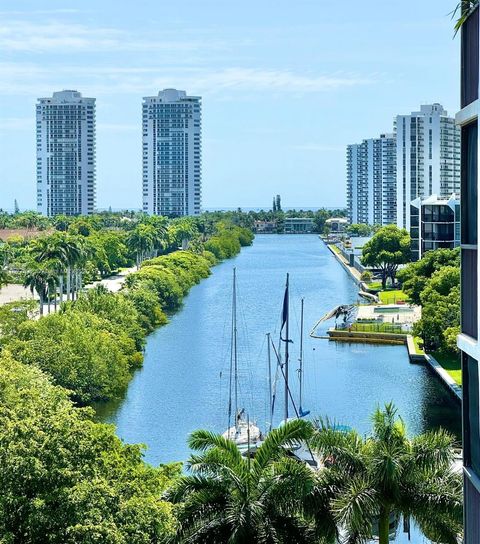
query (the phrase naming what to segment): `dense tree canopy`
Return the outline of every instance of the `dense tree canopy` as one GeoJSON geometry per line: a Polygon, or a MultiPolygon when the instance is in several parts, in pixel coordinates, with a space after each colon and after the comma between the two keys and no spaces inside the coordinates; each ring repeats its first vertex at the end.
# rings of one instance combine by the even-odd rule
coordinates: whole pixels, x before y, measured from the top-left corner
{"type": "Polygon", "coordinates": [[[107,543],[124,544],[147,544],[164,542],[165,537],[172,534],[175,526],[171,505],[160,498],[177,470],[176,466],[155,468],[147,465],[141,460],[141,449],[137,446],[125,445],[115,435],[113,426],[93,423],[91,410],[76,408],[70,403],[66,392],[50,384],[49,379],[33,366],[24,366],[5,354],[0,361],[0,484],[0,542],[16,544],[70,543],[75,544],[107,543]]]}
{"type": "Polygon", "coordinates": [[[394,282],[399,265],[406,263],[410,260],[410,237],[408,233],[405,229],[400,229],[394,225],[388,225],[379,229],[369,241],[364,246],[362,252],[362,264],[370,267],[377,268],[381,271],[382,277],[382,287],[385,288],[388,277],[394,282]]]}
{"type": "Polygon", "coordinates": [[[451,266],[460,267],[460,254],[458,249],[436,249],[438,250],[426,252],[420,260],[410,263],[398,272],[397,277],[402,284],[403,290],[415,304],[420,304],[420,299],[421,293],[425,288],[428,281],[435,272],[445,266],[451,266]]]}
{"type": "Polygon", "coordinates": [[[434,251],[428,251],[419,261],[411,263],[398,272],[398,278],[402,283],[402,289],[409,297],[412,302],[422,306],[422,319],[414,326],[414,332],[423,338],[426,348],[430,350],[441,350],[449,352],[456,352],[456,337],[460,330],[460,254],[458,249],[438,249],[434,251]]]}

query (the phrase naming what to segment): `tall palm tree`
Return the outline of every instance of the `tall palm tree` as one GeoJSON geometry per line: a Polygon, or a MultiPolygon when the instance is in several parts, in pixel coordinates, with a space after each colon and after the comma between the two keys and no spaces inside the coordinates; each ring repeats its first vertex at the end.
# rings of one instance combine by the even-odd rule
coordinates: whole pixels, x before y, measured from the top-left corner
{"type": "Polygon", "coordinates": [[[239,544],[309,542],[310,528],[301,515],[303,500],[313,490],[315,476],[312,470],[288,456],[288,448],[309,439],[313,427],[304,420],[291,420],[281,427],[270,432],[253,457],[243,457],[236,444],[220,435],[201,430],[193,433],[189,440],[189,446],[200,453],[191,455],[188,465],[191,473],[180,478],[167,495],[168,499],[179,505],[178,516],[179,526],[175,542],[202,543],[207,542],[239,544]]]}
{"type": "Polygon", "coordinates": [[[29,287],[32,294],[37,293],[39,297],[39,308],[40,316],[43,316],[44,312],[44,305],[48,292],[48,284],[52,276],[51,271],[47,268],[36,265],[31,267],[26,273],[24,279],[24,287],[29,287]]]}
{"type": "MultiPolygon", "coordinates": [[[[63,302],[63,280],[68,261],[66,235],[55,234],[36,239],[31,242],[30,253],[35,262],[57,272],[58,278],[55,284],[55,292],[57,284],[60,289],[60,302],[63,302]]],[[[54,303],[56,307],[57,302],[55,293],[54,303]]]]}
{"type": "Polygon", "coordinates": [[[412,518],[428,538],[437,543],[456,544],[462,525],[462,486],[461,477],[452,471],[454,438],[443,430],[431,432],[409,439],[403,422],[392,404],[387,404],[384,410],[377,409],[373,416],[373,427],[371,436],[363,438],[354,431],[346,432],[321,424],[310,441],[311,446],[327,463],[324,474],[336,491],[330,506],[338,524],[347,533],[348,543],[366,542],[372,535],[372,523],[378,521],[379,543],[385,544],[389,543],[389,522],[392,515],[402,515],[407,519],[412,518]]]}
{"type": "Polygon", "coordinates": [[[130,250],[136,254],[136,261],[137,269],[139,268],[141,263],[154,248],[155,240],[155,229],[151,225],[145,224],[139,224],[130,232],[127,238],[127,245],[130,250]]]}
{"type": "Polygon", "coordinates": [[[66,272],[67,284],[66,288],[67,292],[67,300],[73,299],[73,289],[72,287],[73,271],[82,258],[82,249],[79,241],[79,237],[69,235],[63,236],[63,246],[66,257],[66,272]]]}
{"type": "Polygon", "coordinates": [[[9,275],[8,270],[6,266],[2,266],[1,262],[0,265],[0,289],[8,284],[9,280],[9,275]]]}
{"type": "Polygon", "coordinates": [[[155,254],[156,256],[165,248],[167,239],[168,218],[161,216],[150,216],[148,220],[147,224],[153,227],[154,231],[153,249],[155,250],[155,254]]]}

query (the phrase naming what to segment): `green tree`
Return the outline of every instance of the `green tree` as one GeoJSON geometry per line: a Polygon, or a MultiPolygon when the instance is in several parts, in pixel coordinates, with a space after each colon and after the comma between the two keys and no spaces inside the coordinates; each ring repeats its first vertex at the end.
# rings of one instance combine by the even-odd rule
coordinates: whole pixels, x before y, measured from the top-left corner
{"type": "Polygon", "coordinates": [[[348,226],[346,230],[349,235],[351,236],[355,236],[364,237],[369,236],[372,232],[372,228],[370,225],[361,223],[359,224],[353,224],[348,226]]]}
{"type": "Polygon", "coordinates": [[[312,448],[329,461],[325,475],[336,490],[336,496],[331,504],[336,520],[346,533],[348,542],[365,542],[372,537],[372,521],[378,520],[380,544],[389,544],[389,522],[391,514],[401,514],[407,518],[412,517],[427,537],[439,544],[456,544],[461,533],[463,513],[461,476],[453,472],[452,467],[454,456],[454,438],[443,430],[429,432],[411,439],[407,435],[405,426],[392,405],[388,403],[383,410],[377,409],[373,416],[373,427],[371,436],[364,438],[354,431],[344,432],[323,424],[311,439],[312,448]]]}
{"type": "Polygon", "coordinates": [[[380,269],[382,276],[382,287],[385,288],[388,277],[394,283],[397,270],[400,264],[404,264],[410,260],[410,237],[408,233],[405,229],[400,229],[394,225],[389,225],[379,229],[369,241],[364,246],[362,250],[362,265],[380,269]]]}
{"type": "Polygon", "coordinates": [[[445,266],[449,266],[460,267],[460,254],[458,249],[438,249],[433,251],[429,251],[424,254],[420,260],[409,264],[400,270],[397,275],[398,280],[402,282],[402,289],[415,304],[421,304],[420,296],[428,281],[435,272],[445,266]]]}
{"type": "Polygon", "coordinates": [[[4,355],[0,363],[0,462],[2,468],[0,472],[0,541],[13,544],[29,543],[74,544],[108,543],[113,544],[159,544],[174,533],[174,520],[171,506],[160,497],[178,471],[176,466],[155,468],[143,463],[141,447],[125,444],[115,435],[114,426],[94,423],[91,409],[76,409],[69,400],[67,392],[51,384],[45,375],[33,366],[27,367],[4,355]]]}
{"type": "Polygon", "coordinates": [[[139,224],[134,230],[130,232],[127,238],[127,245],[132,252],[136,255],[137,270],[142,262],[142,261],[150,255],[154,248],[155,244],[155,229],[151,225],[139,224]]]}
{"type": "Polygon", "coordinates": [[[451,352],[452,344],[451,331],[445,336],[447,330],[459,327],[460,321],[460,269],[454,266],[444,266],[433,273],[420,294],[420,301],[422,305],[422,317],[414,326],[415,334],[422,337],[426,348],[430,350],[443,349],[451,352]]]}
{"type": "Polygon", "coordinates": [[[30,289],[33,296],[36,292],[39,298],[39,308],[40,316],[43,316],[44,312],[44,304],[47,297],[48,289],[52,274],[50,270],[46,267],[42,267],[38,265],[34,265],[26,273],[24,277],[24,286],[30,289]]]}
{"type": "Polygon", "coordinates": [[[302,420],[293,420],[269,433],[252,458],[243,456],[234,442],[207,431],[194,431],[189,440],[189,446],[200,453],[192,455],[188,463],[190,474],[182,476],[165,497],[179,505],[177,513],[179,525],[175,541],[195,544],[207,542],[239,544],[308,542],[309,528],[301,514],[304,501],[314,486],[314,473],[305,465],[287,456],[288,448],[309,439],[312,431],[311,424],[302,420]]]}
{"type": "Polygon", "coordinates": [[[189,218],[183,218],[181,219],[177,219],[173,221],[168,230],[168,234],[171,246],[177,248],[181,247],[182,251],[188,248],[189,241],[193,239],[198,232],[194,221],[189,218]]]}
{"type": "Polygon", "coordinates": [[[131,359],[136,351],[134,342],[125,335],[112,332],[109,322],[93,314],[70,311],[66,313],[51,314],[37,321],[27,321],[19,327],[17,338],[8,343],[8,348],[17,360],[25,364],[35,365],[52,377],[54,383],[70,390],[73,399],[81,404],[85,404],[98,400],[107,400],[118,397],[125,389],[129,381],[132,367],[131,359]]]}

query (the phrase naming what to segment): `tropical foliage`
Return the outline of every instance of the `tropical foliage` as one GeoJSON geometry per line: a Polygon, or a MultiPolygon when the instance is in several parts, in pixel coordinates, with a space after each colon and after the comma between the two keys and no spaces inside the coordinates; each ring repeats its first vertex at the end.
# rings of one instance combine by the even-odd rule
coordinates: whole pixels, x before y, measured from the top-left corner
{"type": "Polygon", "coordinates": [[[176,466],[154,468],[142,462],[142,451],[138,446],[126,445],[115,435],[113,426],[95,423],[90,409],[75,408],[69,400],[67,392],[51,384],[48,378],[33,366],[25,366],[5,354],[0,361],[0,474],[0,541],[7,543],[89,544],[93,543],[144,544],[159,543],[174,532],[175,523],[172,506],[160,497],[178,471],[176,466]]]}
{"type": "Polygon", "coordinates": [[[457,351],[456,344],[456,336],[459,332],[460,324],[460,255],[458,249],[440,249],[433,251],[429,251],[418,261],[408,265],[398,273],[398,278],[402,283],[403,290],[415,304],[422,304],[422,318],[415,324],[414,329],[415,334],[423,338],[425,347],[430,351],[439,350],[452,353],[457,351]]]}
{"type": "Polygon", "coordinates": [[[394,283],[399,265],[409,262],[411,257],[410,248],[410,236],[405,229],[400,229],[394,225],[389,225],[379,229],[369,241],[364,246],[362,250],[362,263],[366,266],[379,269],[381,273],[382,281],[382,288],[385,289],[388,277],[394,283]]]}
{"type": "Polygon", "coordinates": [[[377,524],[380,544],[389,544],[389,521],[402,514],[406,519],[412,518],[428,538],[437,543],[456,544],[461,533],[463,516],[461,476],[452,470],[454,438],[443,430],[428,432],[412,439],[408,438],[405,426],[392,405],[386,405],[384,410],[377,409],[373,416],[373,426],[371,435],[364,438],[354,431],[345,432],[329,425],[321,425],[311,440],[311,447],[329,462],[326,471],[330,483],[335,489],[335,497],[331,502],[334,517],[345,533],[348,542],[366,542],[372,535],[377,524]]]}
{"type": "Polygon", "coordinates": [[[303,504],[313,487],[315,478],[314,473],[305,465],[287,456],[288,448],[308,440],[312,433],[311,425],[304,420],[294,420],[271,432],[251,459],[242,455],[234,442],[207,431],[197,431],[190,437],[189,446],[200,453],[192,455],[188,463],[190,474],[180,477],[165,497],[180,506],[177,513],[179,525],[175,541],[186,543],[276,543],[307,542],[310,533],[308,524],[302,516],[303,504]]]}

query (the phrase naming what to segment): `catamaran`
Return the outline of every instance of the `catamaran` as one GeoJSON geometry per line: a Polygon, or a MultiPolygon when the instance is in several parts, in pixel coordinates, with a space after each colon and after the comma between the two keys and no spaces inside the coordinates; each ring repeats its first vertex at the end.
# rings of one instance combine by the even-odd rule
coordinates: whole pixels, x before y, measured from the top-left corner
{"type": "Polygon", "coordinates": [[[249,449],[262,440],[262,434],[258,426],[250,420],[246,413],[244,408],[239,408],[238,387],[238,342],[237,319],[237,297],[236,274],[236,268],[233,268],[233,275],[232,312],[231,329],[231,339],[230,362],[229,385],[228,422],[229,428],[223,433],[223,437],[234,441],[240,449],[246,448],[249,449]]]}

